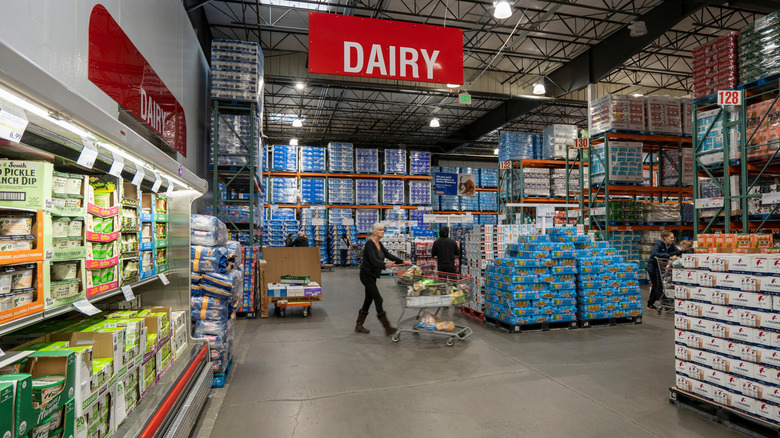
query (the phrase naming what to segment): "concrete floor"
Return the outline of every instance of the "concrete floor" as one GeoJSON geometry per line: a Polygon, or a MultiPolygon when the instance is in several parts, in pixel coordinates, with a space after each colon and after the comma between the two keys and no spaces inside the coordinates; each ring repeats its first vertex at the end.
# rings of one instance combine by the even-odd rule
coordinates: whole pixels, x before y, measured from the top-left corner
{"type": "MultiPolygon", "coordinates": [[[[226,388],[213,390],[194,437],[399,437],[424,436],[465,437],[725,437],[742,435],[675,407],[668,402],[669,388],[674,382],[673,316],[646,314],[642,325],[516,334],[503,333],[451,310],[454,322],[471,326],[475,333],[470,339],[447,348],[442,339],[405,334],[397,345],[384,335],[373,311],[366,325],[372,331],[369,336],[353,333],[355,317],[364,295],[356,270],[338,270],[323,274],[324,302],[314,304],[311,317],[302,318],[299,308],[282,317],[237,321],[235,360],[226,388]]],[[[397,318],[401,310],[393,279],[383,278],[379,284],[389,316],[397,318]]]]}

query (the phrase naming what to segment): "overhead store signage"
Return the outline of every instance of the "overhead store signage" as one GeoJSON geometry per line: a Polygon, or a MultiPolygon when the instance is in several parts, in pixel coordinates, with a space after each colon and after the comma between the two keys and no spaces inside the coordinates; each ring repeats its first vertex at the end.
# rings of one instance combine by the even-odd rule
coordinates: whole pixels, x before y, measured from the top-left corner
{"type": "Polygon", "coordinates": [[[458,196],[476,196],[476,175],[470,174],[458,174],[458,190],[457,192],[458,196]]]}
{"type": "Polygon", "coordinates": [[[589,139],[585,138],[576,138],[578,139],[574,139],[574,143],[570,146],[570,148],[575,149],[588,149],[589,145],[589,139]]]}
{"type": "Polygon", "coordinates": [[[169,145],[186,157],[186,123],[184,111],[182,107],[151,66],[109,13],[104,6],[98,4],[92,10],[89,24],[88,79],[144,124],[169,145]]]}
{"type": "Polygon", "coordinates": [[[717,104],[722,106],[725,105],[741,105],[742,101],[742,93],[737,90],[719,90],[717,93],[717,104]]]}
{"type": "Polygon", "coordinates": [[[434,185],[434,193],[438,195],[447,195],[454,196],[458,194],[458,174],[446,173],[434,173],[433,181],[434,185]]]}
{"type": "Polygon", "coordinates": [[[463,37],[461,29],[377,19],[313,12],[309,12],[309,72],[316,73],[438,83],[463,84],[463,37]]]}

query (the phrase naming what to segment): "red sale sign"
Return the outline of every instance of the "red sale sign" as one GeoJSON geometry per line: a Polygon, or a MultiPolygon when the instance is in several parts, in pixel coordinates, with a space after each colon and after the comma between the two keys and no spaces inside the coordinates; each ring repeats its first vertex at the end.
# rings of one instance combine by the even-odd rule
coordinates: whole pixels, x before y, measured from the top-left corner
{"type": "Polygon", "coordinates": [[[103,5],[98,4],[92,9],[89,25],[88,78],[92,82],[170,145],[186,157],[187,151],[185,114],[183,108],[144,57],[120,27],[103,5]]]}
{"type": "Polygon", "coordinates": [[[438,83],[463,84],[463,30],[436,26],[332,14],[311,12],[309,16],[309,72],[326,74],[438,83]]]}

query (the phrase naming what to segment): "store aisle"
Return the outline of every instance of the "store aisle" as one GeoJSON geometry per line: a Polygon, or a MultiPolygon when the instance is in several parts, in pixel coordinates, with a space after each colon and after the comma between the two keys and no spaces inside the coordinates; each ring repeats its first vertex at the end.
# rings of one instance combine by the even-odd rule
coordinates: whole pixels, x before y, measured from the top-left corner
{"type": "MultiPolygon", "coordinates": [[[[472,339],[449,348],[432,337],[404,335],[397,345],[384,335],[373,311],[366,325],[373,332],[369,335],[354,334],[354,322],[363,294],[356,270],[337,270],[323,274],[324,303],[315,303],[311,317],[301,318],[299,309],[291,311],[286,318],[243,320],[237,322],[234,370],[225,388],[214,390],[194,437],[248,436],[291,437],[398,437],[421,436],[476,437],[605,437],[715,437],[740,436],[726,428],[677,409],[668,403],[668,387],[674,384],[673,317],[647,315],[643,325],[506,335],[451,311],[457,322],[474,328],[472,339]]],[[[379,281],[387,311],[394,320],[401,312],[392,278],[379,281]]]]}

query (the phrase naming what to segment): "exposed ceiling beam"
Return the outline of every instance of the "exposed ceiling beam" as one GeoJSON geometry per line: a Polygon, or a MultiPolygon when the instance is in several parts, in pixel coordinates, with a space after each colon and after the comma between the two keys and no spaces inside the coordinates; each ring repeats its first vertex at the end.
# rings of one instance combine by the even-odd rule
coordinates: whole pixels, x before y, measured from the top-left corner
{"type": "Polygon", "coordinates": [[[732,0],[727,3],[729,7],[746,9],[752,11],[767,14],[780,10],[780,0],[732,0]]]}

